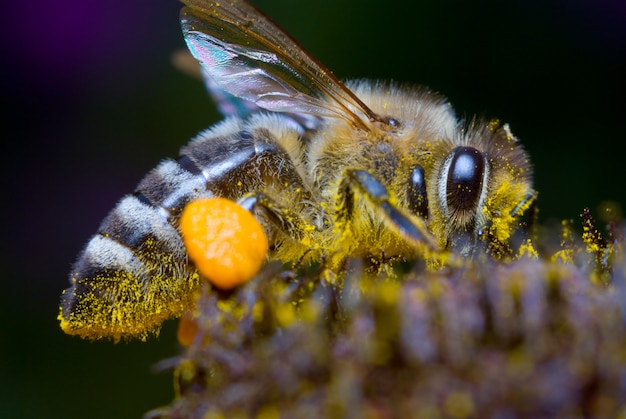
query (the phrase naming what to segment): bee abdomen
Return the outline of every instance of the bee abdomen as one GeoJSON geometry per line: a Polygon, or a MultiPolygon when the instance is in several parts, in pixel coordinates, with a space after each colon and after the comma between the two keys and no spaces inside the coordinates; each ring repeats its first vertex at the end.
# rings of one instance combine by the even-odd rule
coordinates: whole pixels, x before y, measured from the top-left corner
{"type": "Polygon", "coordinates": [[[176,224],[182,210],[188,202],[203,197],[210,197],[214,195],[208,188],[207,182],[202,172],[193,162],[184,155],[177,161],[169,159],[164,161],[147,175],[138,185],[135,194],[140,201],[158,208],[163,216],[176,224]]]}
{"type": "Polygon", "coordinates": [[[63,329],[68,333],[90,338],[112,337],[117,340],[122,337],[137,336],[143,338],[150,332],[158,329],[161,323],[168,318],[180,315],[189,304],[192,293],[198,283],[198,276],[195,268],[189,265],[182,240],[176,228],[164,218],[157,207],[140,202],[136,197],[130,195],[125,197],[104,221],[98,234],[91,239],[74,266],[71,275],[71,287],[66,290],[62,298],[60,319],[63,329]]]}
{"type": "Polygon", "coordinates": [[[151,331],[156,330],[165,319],[178,316],[189,306],[192,293],[197,286],[198,276],[195,268],[188,263],[186,251],[177,228],[180,212],[186,203],[201,196],[213,196],[208,190],[203,176],[191,173],[172,160],[166,160],[143,179],[134,195],[124,197],[102,223],[96,236],[92,237],[72,269],[71,284],[62,297],[60,318],[63,329],[68,333],[90,338],[135,336],[144,337],[151,331]]]}
{"type": "MultiPolygon", "coordinates": [[[[125,196],[113,211],[103,221],[96,236],[92,237],[73,268],[70,279],[71,287],[65,290],[61,303],[60,325],[68,333],[90,338],[135,336],[144,337],[151,331],[156,330],[165,319],[178,316],[192,304],[193,292],[199,283],[197,271],[189,262],[178,228],[179,218],[186,204],[196,199],[218,195],[233,198],[239,197],[262,182],[257,175],[277,161],[286,162],[285,153],[271,140],[271,136],[254,136],[246,130],[238,130],[226,135],[203,135],[184,148],[178,160],[166,159],[140,182],[134,194],[125,196]],[[249,180],[234,189],[234,177],[243,170],[249,180]]],[[[288,181],[295,176],[295,170],[285,162],[282,172],[288,181]]]]}

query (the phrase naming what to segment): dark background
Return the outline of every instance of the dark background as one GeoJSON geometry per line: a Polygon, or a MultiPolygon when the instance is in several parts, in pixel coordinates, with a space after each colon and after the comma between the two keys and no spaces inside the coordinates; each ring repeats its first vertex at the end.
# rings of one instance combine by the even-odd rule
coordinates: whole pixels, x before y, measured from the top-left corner
{"type": "MultiPolygon", "coordinates": [[[[173,396],[171,372],[155,373],[153,367],[158,361],[178,354],[174,322],[167,323],[159,338],[143,343],[87,342],[62,334],[56,320],[60,291],[67,286],[69,266],[101,220],[123,194],[132,191],[139,179],[166,156],[173,156],[190,137],[219,119],[200,82],[176,71],[170,64],[171,53],[184,47],[178,21],[177,1],[111,0],[97,2],[32,0],[27,2],[4,2],[0,7],[4,22],[0,27],[2,102],[2,230],[1,270],[0,417],[119,418],[141,416],[146,410],[168,403],[173,396]]],[[[314,2],[259,0],[255,2],[341,78],[370,77],[425,84],[447,95],[460,115],[481,114],[506,120],[528,149],[535,164],[541,221],[575,219],[586,205],[596,211],[604,200],[626,205],[624,162],[626,76],[626,4],[621,0],[500,0],[469,2],[465,0],[397,1],[318,0],[314,2]]]]}

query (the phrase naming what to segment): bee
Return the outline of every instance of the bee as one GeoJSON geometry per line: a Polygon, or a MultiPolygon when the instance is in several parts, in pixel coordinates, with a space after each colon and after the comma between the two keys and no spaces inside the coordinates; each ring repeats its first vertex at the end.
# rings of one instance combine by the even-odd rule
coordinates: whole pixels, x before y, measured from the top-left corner
{"type": "Polygon", "coordinates": [[[509,253],[511,237],[535,197],[530,159],[507,125],[481,119],[459,120],[444,97],[423,87],[409,87],[390,82],[359,80],[342,83],[270,20],[246,1],[182,0],[181,23],[188,49],[200,64],[207,85],[227,118],[200,134],[182,149],[179,158],[165,160],[141,181],[133,193],[123,197],[82,251],[70,274],[71,285],[62,295],[59,319],[65,332],[89,338],[145,336],[168,318],[179,316],[191,303],[200,275],[188,258],[179,229],[180,213],[188,202],[214,196],[237,200],[243,207],[254,213],[266,230],[270,246],[270,258],[290,262],[303,257],[324,258],[332,269],[346,256],[379,260],[396,256],[405,259],[447,253],[467,257],[489,252],[498,258],[509,253]]]}

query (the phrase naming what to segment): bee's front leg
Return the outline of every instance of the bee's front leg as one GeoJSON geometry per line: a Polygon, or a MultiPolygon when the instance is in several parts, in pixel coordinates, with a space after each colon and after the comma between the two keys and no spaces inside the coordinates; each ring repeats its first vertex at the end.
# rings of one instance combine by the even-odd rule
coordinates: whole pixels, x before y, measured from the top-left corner
{"type": "Polygon", "coordinates": [[[386,187],[370,173],[364,170],[350,169],[345,172],[339,187],[339,194],[340,198],[338,219],[348,221],[352,219],[354,208],[354,192],[356,191],[366,198],[367,202],[375,208],[384,218],[389,226],[394,229],[405,239],[411,242],[424,244],[435,251],[439,247],[432,235],[428,230],[423,219],[410,216],[394,204],[386,187]]]}

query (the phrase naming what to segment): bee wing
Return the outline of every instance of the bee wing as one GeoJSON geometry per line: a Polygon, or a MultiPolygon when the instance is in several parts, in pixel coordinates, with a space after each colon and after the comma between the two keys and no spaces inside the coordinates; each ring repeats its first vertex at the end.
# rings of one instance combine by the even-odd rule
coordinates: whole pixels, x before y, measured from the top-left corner
{"type": "MultiPolygon", "coordinates": [[[[204,80],[206,88],[216,104],[220,112],[225,116],[238,116],[244,118],[258,111],[259,107],[253,102],[236,97],[225,91],[215,82],[207,71],[191,53],[187,50],[179,50],[172,53],[172,62],[175,67],[182,72],[195,78],[204,80]]],[[[284,122],[303,135],[306,131],[318,129],[322,122],[322,117],[312,114],[292,113],[284,113],[284,122]]]]}
{"type": "Polygon", "coordinates": [[[203,80],[208,91],[216,103],[220,112],[225,116],[236,116],[245,117],[252,113],[258,111],[259,107],[250,101],[237,98],[220,88],[207,71],[191,53],[188,49],[176,51],[172,56],[172,64],[179,70],[195,78],[203,80]]]}
{"type": "Polygon", "coordinates": [[[366,121],[381,120],[376,115],[334,76],[306,52],[282,30],[251,5],[243,1],[181,0],[186,6],[181,12],[181,21],[186,42],[191,52],[201,63],[207,76],[222,89],[233,96],[250,101],[260,107],[271,111],[322,116],[340,117],[366,130],[366,121]]]}

